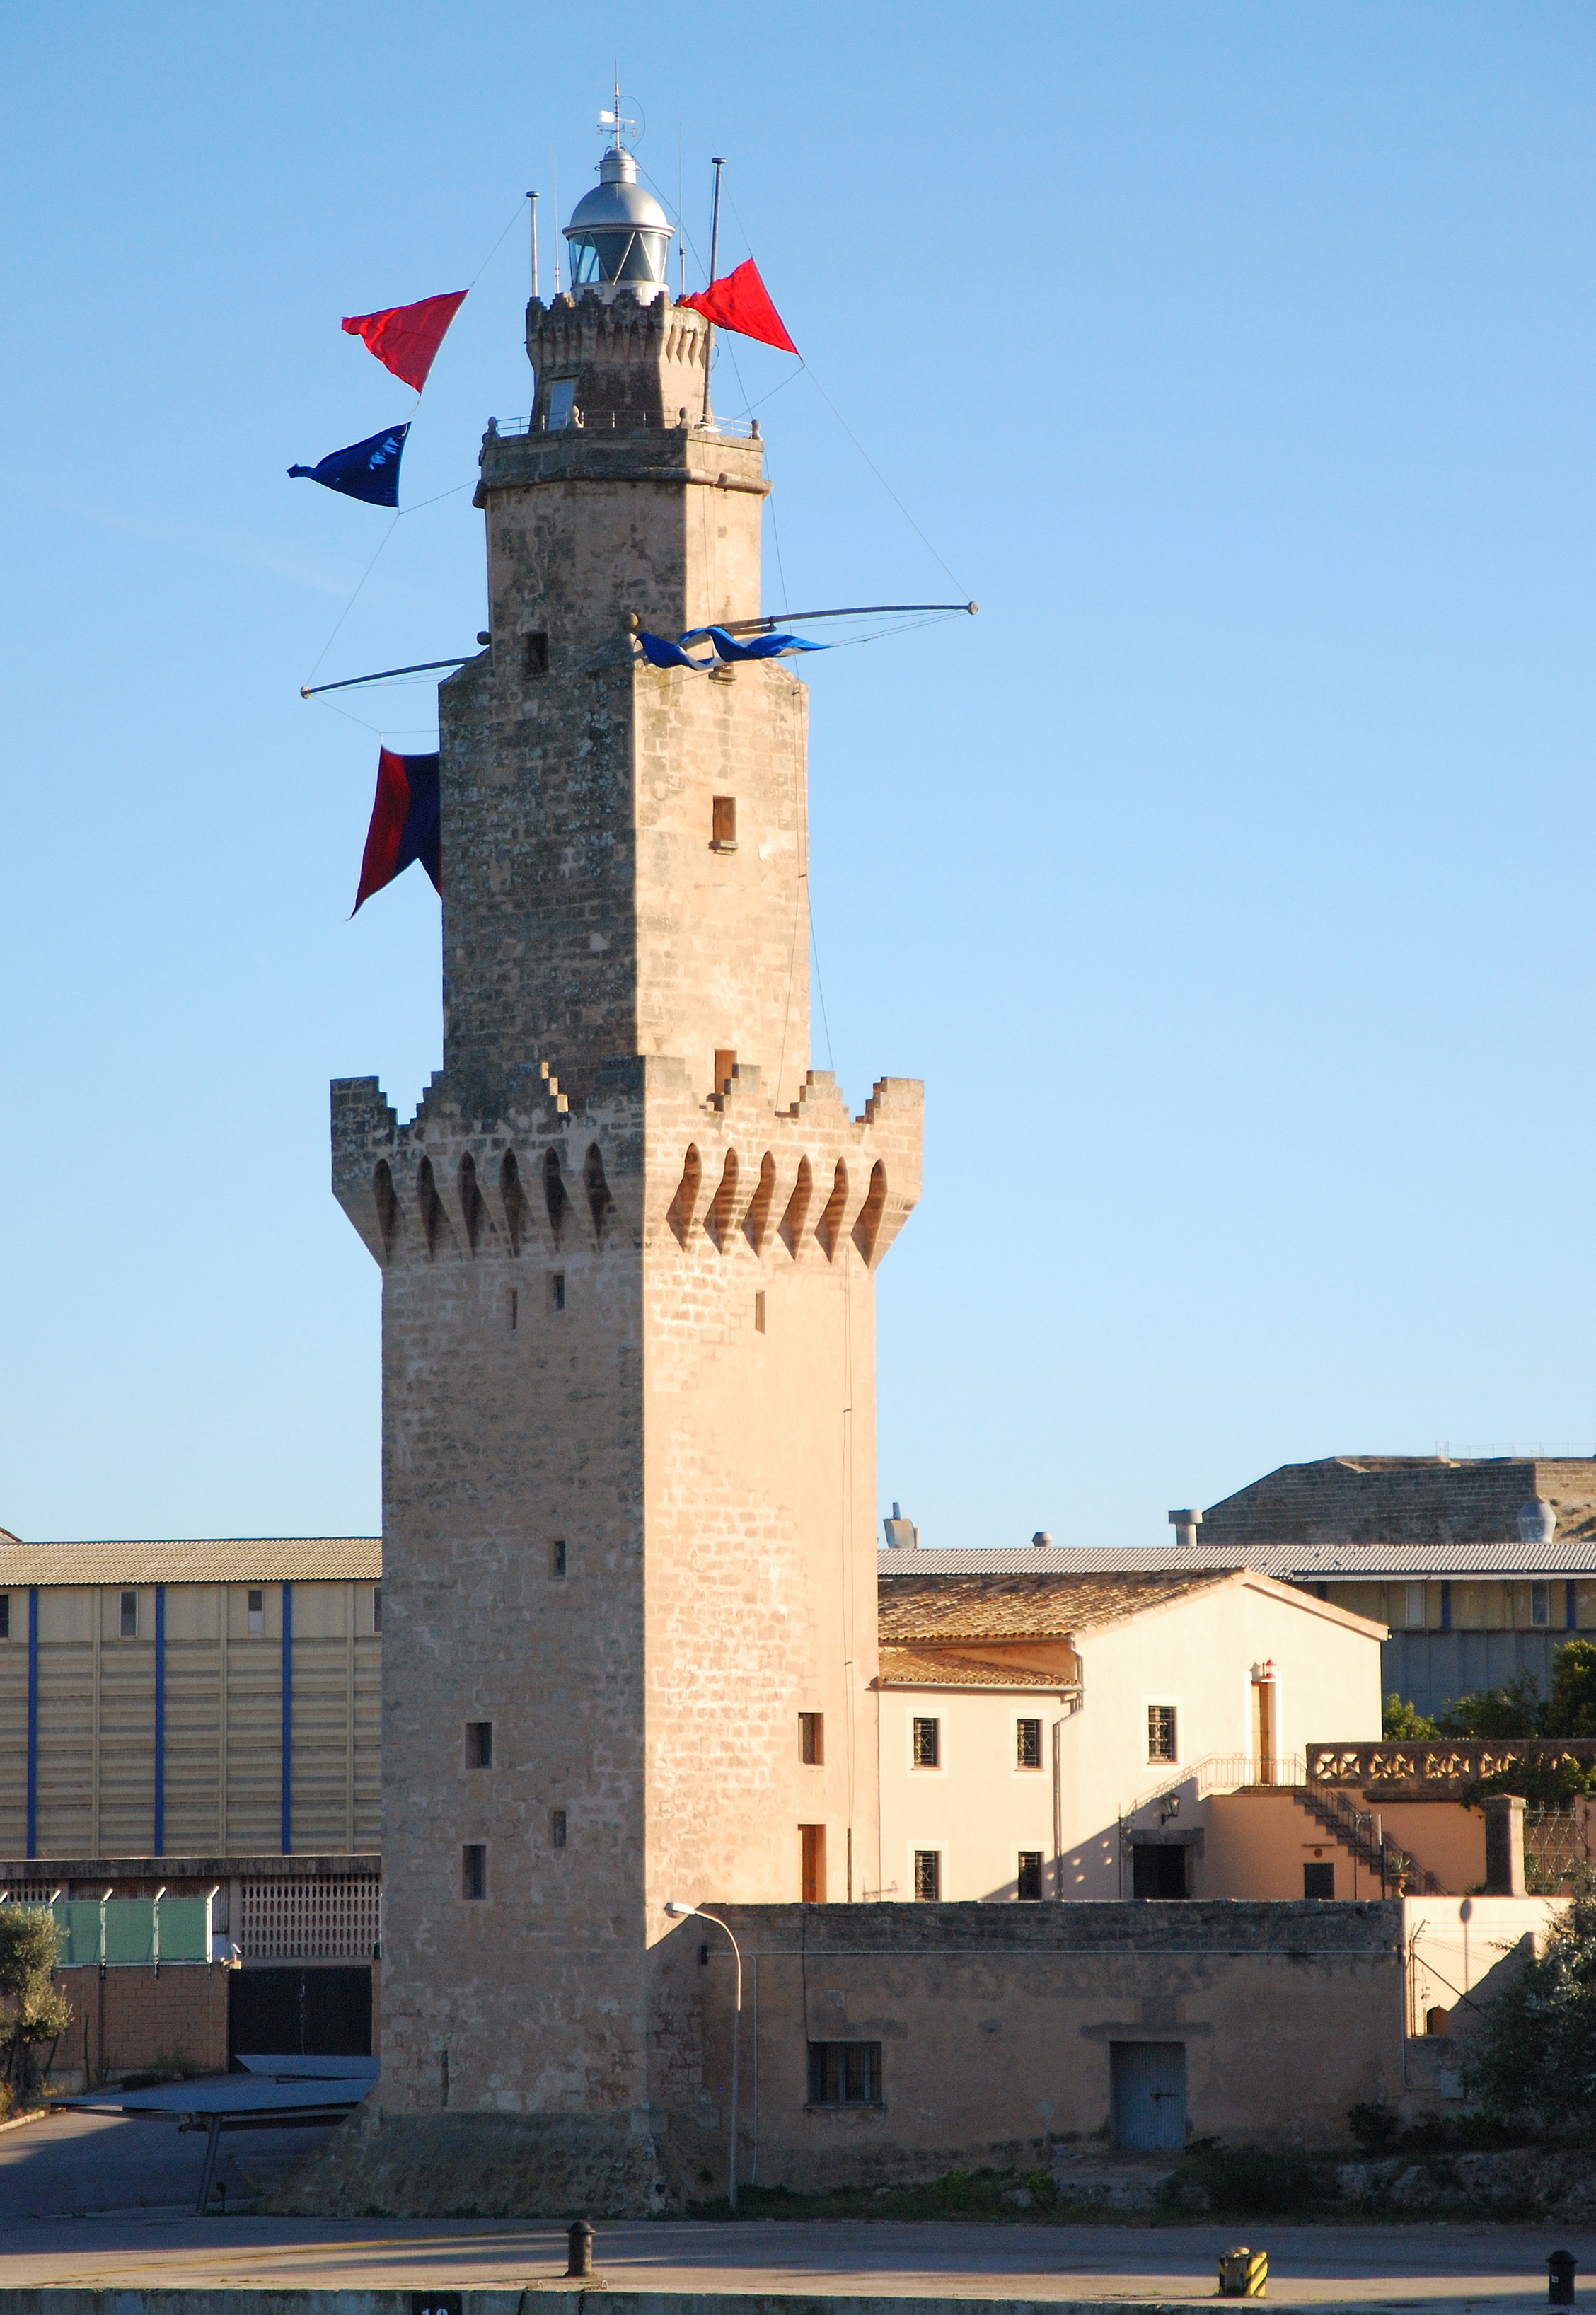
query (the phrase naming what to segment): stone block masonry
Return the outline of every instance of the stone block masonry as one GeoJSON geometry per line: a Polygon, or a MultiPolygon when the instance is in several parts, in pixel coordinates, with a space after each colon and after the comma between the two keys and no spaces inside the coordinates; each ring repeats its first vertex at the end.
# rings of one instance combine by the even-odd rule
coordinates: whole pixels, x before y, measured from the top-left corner
{"type": "Polygon", "coordinates": [[[763,456],[758,443],[678,421],[708,343],[699,319],[631,290],[593,292],[528,316],[543,415],[558,365],[614,425],[486,438],[482,466],[491,645],[440,687],[445,1060],[415,1119],[403,1126],[368,1078],[333,1087],[334,1188],[384,1274],[384,2061],[378,2107],[339,2143],[376,2195],[442,2193],[446,2144],[501,2173],[531,2163],[545,2206],[652,2209],[670,2188],[652,2067],[650,1964],[669,1896],[774,1902],[880,1886],[874,1695],[873,1274],[919,1194],[921,1089],[883,1079],[858,1117],[809,1062],[806,690],[781,664],[745,662],[722,678],[647,667],[631,638],[757,616],[763,456]],[[802,1757],[803,1725],[825,1729],[818,1756],[802,1757]]]}

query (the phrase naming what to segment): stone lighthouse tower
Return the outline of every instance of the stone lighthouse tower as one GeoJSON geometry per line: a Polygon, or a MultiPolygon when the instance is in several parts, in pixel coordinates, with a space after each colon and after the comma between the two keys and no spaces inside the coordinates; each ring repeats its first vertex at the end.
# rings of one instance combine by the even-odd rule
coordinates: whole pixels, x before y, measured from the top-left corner
{"type": "Polygon", "coordinates": [[[665,2072],[649,1965],[665,1902],[867,1899],[880,1888],[874,1698],[874,1272],[918,1194],[922,1105],[918,1084],[884,1078],[855,1116],[830,1078],[809,1069],[806,688],[774,660],[709,674],[648,667],[633,637],[758,616],[763,473],[758,434],[705,420],[708,325],[665,288],[669,225],[617,143],[568,227],[573,290],[527,313],[536,396],[529,423],[488,428],[476,502],[485,515],[491,645],[440,687],[445,1064],[408,1125],[368,1078],[332,1087],[335,1193],[383,1271],[384,1610],[382,2113],[365,2125],[386,2150],[512,2139],[537,2163],[541,2195],[624,2209],[657,2193],[665,2072]]]}

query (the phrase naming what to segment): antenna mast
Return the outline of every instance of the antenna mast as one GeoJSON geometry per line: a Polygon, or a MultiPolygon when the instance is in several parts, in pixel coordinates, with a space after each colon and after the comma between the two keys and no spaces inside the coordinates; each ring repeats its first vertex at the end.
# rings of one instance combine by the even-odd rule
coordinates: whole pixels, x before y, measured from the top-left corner
{"type": "MultiPolygon", "coordinates": [[[[713,288],[718,255],[718,229],[721,188],[721,173],[724,164],[722,156],[711,156],[714,175],[710,248],[709,286],[713,288]]],[[[705,389],[702,421],[706,427],[712,420],[710,372],[713,356],[714,330],[712,324],[706,327],[705,389]]]]}
{"type": "Polygon", "coordinates": [[[552,197],[556,215],[556,229],[554,248],[554,294],[556,299],[560,294],[560,230],[558,226],[557,147],[551,156],[553,193],[552,197]]]}
{"type": "Polygon", "coordinates": [[[531,285],[531,293],[535,301],[539,296],[538,253],[536,217],[537,193],[536,190],[529,190],[527,196],[530,204],[531,285]]]}

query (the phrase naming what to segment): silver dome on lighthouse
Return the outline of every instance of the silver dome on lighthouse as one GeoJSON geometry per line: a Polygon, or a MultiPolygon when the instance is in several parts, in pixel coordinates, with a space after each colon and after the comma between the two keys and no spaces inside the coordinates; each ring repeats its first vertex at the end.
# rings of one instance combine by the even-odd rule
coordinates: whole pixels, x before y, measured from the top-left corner
{"type": "Polygon", "coordinates": [[[635,159],[622,145],[618,93],[615,122],[615,142],[598,164],[599,184],[578,203],[564,233],[570,251],[572,288],[574,291],[587,285],[626,285],[644,293],[663,285],[672,227],[661,204],[638,183],[635,159]]]}

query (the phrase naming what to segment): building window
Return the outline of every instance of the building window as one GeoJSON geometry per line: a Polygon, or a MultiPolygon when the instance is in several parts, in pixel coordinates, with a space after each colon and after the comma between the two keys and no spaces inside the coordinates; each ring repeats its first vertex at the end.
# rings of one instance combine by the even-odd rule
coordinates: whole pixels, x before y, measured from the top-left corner
{"type": "Polygon", "coordinates": [[[713,1060],[714,1089],[715,1095],[723,1096],[730,1094],[737,1066],[737,1053],[735,1049],[715,1049],[713,1060]]]}
{"type": "Polygon", "coordinates": [[[120,1597],[120,1636],[126,1638],[137,1637],[138,1629],[137,1595],[136,1591],[123,1591],[120,1597]]]}
{"type": "Polygon", "coordinates": [[[382,1629],[382,1588],[379,1583],[372,1588],[372,1628],[374,1633],[380,1634],[382,1629]]]}
{"type": "Polygon", "coordinates": [[[563,1580],[567,1574],[567,1546],[564,1539],[554,1539],[549,1546],[550,1556],[549,1569],[551,1579],[563,1580]]]}
{"type": "Polygon", "coordinates": [[[824,1903],[827,1898],[826,1829],[822,1823],[800,1825],[802,1902],[805,1903],[824,1903]]]}
{"type": "Polygon", "coordinates": [[[882,2043],[833,2042],[809,2044],[809,2102],[813,2105],[867,2105],[882,2103],[882,2043]]]}
{"type": "Polygon", "coordinates": [[[0,1640],[8,1639],[10,1636],[10,1594],[0,1594],[0,1640]]]}
{"type": "Polygon", "coordinates": [[[1147,1709],[1148,1736],[1148,1756],[1149,1762],[1175,1762],[1177,1759],[1177,1708],[1171,1705],[1149,1705],[1147,1709]]]}
{"type": "Polygon", "coordinates": [[[567,1812],[561,1807],[550,1811],[550,1837],[551,1846],[556,1849],[563,1849],[567,1844],[567,1812]]]}
{"type": "Polygon", "coordinates": [[[472,1769],[491,1769],[492,1765],[492,1724],[489,1721],[473,1721],[466,1724],[466,1765],[472,1769]]]}
{"type": "Polygon", "coordinates": [[[465,1844],[462,1849],[462,1898],[467,1901],[481,1901],[486,1898],[486,1848],[484,1844],[465,1844]]]}
{"type": "Polygon", "coordinates": [[[801,1761],[805,1765],[822,1765],[824,1761],[823,1714],[816,1712],[799,1714],[801,1761]]]}
{"type": "Polygon", "coordinates": [[[1042,1878],[1042,1852],[1027,1850],[1017,1852],[1016,1898],[1020,1901],[1041,1901],[1043,1895],[1042,1878]]]}
{"type": "Polygon", "coordinates": [[[912,1764],[915,1769],[935,1769],[940,1766],[940,1724],[938,1718],[916,1716],[912,1724],[912,1764]]]}
{"type": "Polygon", "coordinates": [[[766,1315],[767,1306],[765,1291],[761,1290],[755,1294],[754,1322],[756,1331],[763,1335],[767,1331],[767,1321],[766,1315]]]}
{"type": "Polygon", "coordinates": [[[1530,1585],[1530,1619],[1532,1626],[1538,1628],[1547,1627],[1549,1621],[1548,1586],[1546,1583],[1537,1583],[1530,1585]]]}
{"type": "Polygon", "coordinates": [[[532,632],[524,634],[524,672],[527,677],[541,677],[548,672],[548,637],[546,632],[532,632]]]}
{"type": "Polygon", "coordinates": [[[1305,1900],[1334,1900],[1335,1896],[1334,1861],[1326,1862],[1305,1862],[1303,1868],[1304,1885],[1303,1894],[1305,1900]]]}
{"type": "Polygon", "coordinates": [[[566,1285],[565,1273],[554,1273],[549,1274],[549,1291],[550,1308],[556,1313],[563,1312],[566,1307],[566,1285]]]}
{"type": "Polygon", "coordinates": [[[712,848],[720,851],[734,851],[737,844],[737,816],[735,798],[729,796],[714,796],[712,801],[712,848]]]}
{"type": "Polygon", "coordinates": [[[941,1894],[941,1853],[935,1850],[915,1850],[914,1855],[914,1896],[916,1902],[940,1903],[941,1894]]]}
{"type": "Polygon", "coordinates": [[[246,1592],[246,1614],[247,1632],[249,1636],[262,1636],[263,1632],[263,1590],[251,1588],[246,1592]]]}
{"type": "Polygon", "coordinates": [[[1042,1725],[1040,1718],[1022,1718],[1016,1720],[1015,1764],[1019,1770],[1040,1770],[1042,1765],[1042,1725]]]}
{"type": "Polygon", "coordinates": [[[1427,1620],[1426,1612],[1425,1586],[1422,1583],[1409,1583],[1405,1585],[1405,1628],[1421,1629],[1424,1628],[1427,1620]]]}

